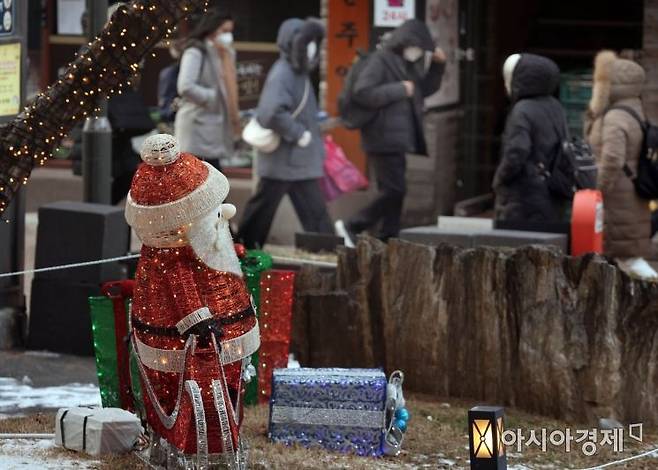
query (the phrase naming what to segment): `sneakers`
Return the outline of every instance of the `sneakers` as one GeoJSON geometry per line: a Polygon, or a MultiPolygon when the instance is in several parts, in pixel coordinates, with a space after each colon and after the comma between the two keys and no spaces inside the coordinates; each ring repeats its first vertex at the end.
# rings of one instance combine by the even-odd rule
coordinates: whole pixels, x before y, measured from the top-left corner
{"type": "Polygon", "coordinates": [[[630,275],[646,280],[658,280],[658,273],[651,267],[647,261],[642,258],[630,258],[632,259],[617,260],[620,268],[630,275]]]}
{"type": "Polygon", "coordinates": [[[336,234],[344,239],[345,246],[349,248],[355,248],[356,234],[349,230],[348,225],[344,223],[344,221],[339,219],[334,223],[336,234]]]}

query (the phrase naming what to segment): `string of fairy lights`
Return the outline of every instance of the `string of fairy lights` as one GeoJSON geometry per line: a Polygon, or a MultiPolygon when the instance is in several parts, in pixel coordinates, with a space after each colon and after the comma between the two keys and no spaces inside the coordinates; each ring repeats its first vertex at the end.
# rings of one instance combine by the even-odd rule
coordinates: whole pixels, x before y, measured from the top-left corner
{"type": "Polygon", "coordinates": [[[191,14],[207,12],[208,0],[138,0],[127,5],[121,6],[114,14],[103,31],[90,43],[84,53],[78,54],[61,77],[33,100],[12,122],[0,127],[0,217],[4,213],[21,186],[26,184],[35,165],[44,165],[67,134],[80,122],[101,112],[98,104],[100,99],[121,93],[125,86],[131,86],[131,81],[138,71],[140,63],[158,43],[165,40],[167,45],[179,22],[191,14]]]}

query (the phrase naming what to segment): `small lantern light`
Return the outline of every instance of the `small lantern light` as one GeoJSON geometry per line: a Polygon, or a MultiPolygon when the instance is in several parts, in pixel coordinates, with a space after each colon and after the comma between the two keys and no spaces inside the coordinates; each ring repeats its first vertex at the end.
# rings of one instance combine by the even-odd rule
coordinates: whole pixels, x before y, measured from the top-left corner
{"type": "Polygon", "coordinates": [[[504,423],[504,409],[500,407],[478,406],[469,410],[468,418],[469,424],[470,461],[472,470],[507,470],[507,465],[504,442],[503,441],[504,423]]]}

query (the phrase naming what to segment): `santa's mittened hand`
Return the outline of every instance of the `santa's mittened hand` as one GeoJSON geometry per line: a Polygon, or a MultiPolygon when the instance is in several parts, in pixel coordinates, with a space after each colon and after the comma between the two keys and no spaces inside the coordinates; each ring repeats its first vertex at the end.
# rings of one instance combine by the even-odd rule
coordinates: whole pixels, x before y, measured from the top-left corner
{"type": "Polygon", "coordinates": [[[304,148],[306,147],[311,143],[312,137],[311,133],[308,131],[304,131],[303,135],[302,136],[298,141],[298,146],[304,148]]]}
{"type": "Polygon", "coordinates": [[[220,207],[220,211],[221,215],[225,220],[229,220],[234,217],[237,211],[236,207],[232,204],[222,204],[220,207]]]}

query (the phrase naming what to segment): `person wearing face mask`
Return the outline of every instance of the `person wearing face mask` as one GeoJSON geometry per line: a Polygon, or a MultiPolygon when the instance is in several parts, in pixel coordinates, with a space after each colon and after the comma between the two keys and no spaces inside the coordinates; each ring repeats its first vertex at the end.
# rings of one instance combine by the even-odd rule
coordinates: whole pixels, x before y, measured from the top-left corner
{"type": "Polygon", "coordinates": [[[415,19],[407,21],[391,33],[380,48],[370,56],[354,85],[353,98],[358,105],[373,111],[374,116],[361,130],[363,148],[367,153],[369,165],[374,168],[379,194],[368,206],[345,222],[338,220],[336,224],[336,232],[345,238],[346,245],[353,246],[357,234],[373,228],[381,222],[379,237],[383,240],[398,236],[404,199],[406,192],[406,153],[426,154],[427,150],[423,127],[423,115],[424,99],[438,91],[445,67],[446,57],[444,52],[435,46],[430,33],[424,22],[415,19]]]}
{"type": "Polygon", "coordinates": [[[203,16],[199,23],[185,40],[177,82],[177,88],[180,98],[180,106],[176,114],[174,126],[176,136],[182,151],[196,155],[220,169],[220,159],[231,157],[235,149],[235,143],[239,138],[241,132],[240,123],[237,79],[233,41],[234,21],[230,15],[214,11],[203,16]]]}
{"type": "Polygon", "coordinates": [[[315,19],[304,20],[293,18],[285,21],[280,27],[277,42],[281,55],[270,71],[260,97],[256,117],[262,127],[270,129],[280,136],[281,144],[271,153],[258,155],[257,169],[260,179],[256,192],[247,204],[239,229],[238,237],[247,248],[262,247],[266,242],[273,218],[283,197],[288,194],[305,231],[330,234],[334,231],[319,184],[319,179],[323,176],[324,146],[317,118],[318,103],[308,75],[319,65],[319,46],[324,36],[324,27],[315,19]]]}
{"type": "Polygon", "coordinates": [[[538,222],[559,223],[567,220],[569,202],[552,194],[549,188],[546,173],[563,139],[562,133],[566,126],[566,116],[561,103],[553,96],[559,87],[560,73],[558,66],[549,58],[526,53],[509,55],[503,66],[504,86],[512,104],[506,123],[502,141],[502,156],[492,183],[495,194],[495,220],[507,222],[538,222]]]}

